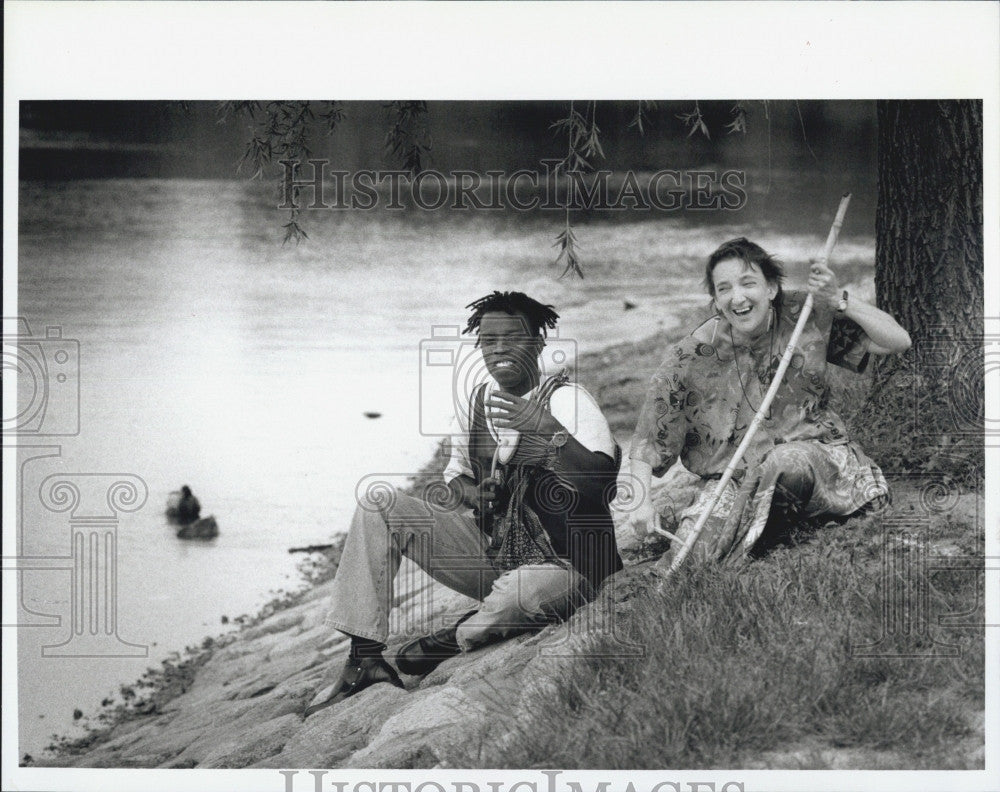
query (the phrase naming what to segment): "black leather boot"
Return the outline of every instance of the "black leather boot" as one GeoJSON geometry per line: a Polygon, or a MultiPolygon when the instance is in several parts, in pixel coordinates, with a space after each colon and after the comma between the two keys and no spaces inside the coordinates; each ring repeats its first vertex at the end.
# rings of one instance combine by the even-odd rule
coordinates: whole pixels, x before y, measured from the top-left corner
{"type": "Polygon", "coordinates": [[[456,636],[458,626],[478,611],[471,611],[466,614],[454,625],[437,631],[405,644],[398,652],[395,659],[397,666],[402,673],[415,676],[427,674],[443,662],[451,657],[458,655],[461,651],[457,643],[456,636]]]}
{"type": "Polygon", "coordinates": [[[380,683],[388,683],[400,688],[404,687],[397,673],[382,656],[358,658],[350,654],[330,697],[319,703],[309,706],[304,713],[304,717],[308,717],[318,711],[334,705],[373,685],[380,683]]]}

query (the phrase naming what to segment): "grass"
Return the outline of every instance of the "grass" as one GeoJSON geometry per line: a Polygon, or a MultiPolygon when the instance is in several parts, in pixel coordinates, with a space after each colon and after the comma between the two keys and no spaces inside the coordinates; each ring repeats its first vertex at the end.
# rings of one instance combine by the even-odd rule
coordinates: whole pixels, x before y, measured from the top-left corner
{"type": "MultiPolygon", "coordinates": [[[[647,586],[620,611],[622,632],[645,647],[645,658],[580,656],[562,669],[553,686],[542,686],[498,716],[482,739],[469,744],[503,746],[498,752],[471,753],[448,759],[453,766],[637,769],[759,766],[765,753],[807,748],[804,764],[824,767],[823,750],[857,749],[869,757],[858,766],[876,766],[872,752],[894,752],[901,767],[947,769],[969,765],[955,743],[968,737],[975,745],[974,717],[984,704],[983,628],[943,631],[932,623],[928,637],[896,635],[882,647],[885,657],[858,657],[852,648],[882,635],[882,591],[878,518],[868,517],[848,527],[822,528],[798,546],[782,548],[742,569],[731,566],[682,569],[661,594],[647,586]],[[957,657],[892,658],[891,654],[931,651],[935,637],[960,648],[957,657]]],[[[930,592],[930,616],[975,609],[978,581],[975,573],[919,572],[912,582],[930,592]]],[[[967,526],[953,525],[958,542],[974,534],[967,526]]]]}
{"type": "MultiPolygon", "coordinates": [[[[925,515],[932,548],[946,545],[973,566],[983,567],[982,528],[975,515],[927,512],[926,485],[942,484],[951,494],[977,491],[962,462],[949,471],[947,458],[937,470],[911,472],[904,454],[886,460],[894,499],[893,512],[808,531],[746,567],[722,566],[683,569],[661,593],[640,581],[621,587],[641,592],[616,608],[620,630],[645,646],[644,658],[578,656],[552,682],[501,708],[483,732],[447,760],[450,766],[633,769],[751,767],[958,769],[983,767],[981,718],[984,702],[983,575],[967,570],[913,569],[907,580],[887,584],[883,579],[883,530],[890,515],[925,515]],[[883,633],[883,606],[890,592],[905,583],[912,591],[928,593],[927,635],[892,635],[880,648],[883,656],[861,657],[855,647],[876,641],[883,633]],[[942,627],[937,615],[970,612],[978,626],[942,627]],[[958,656],[934,656],[935,640],[958,647],[958,656]]],[[[596,396],[617,437],[627,437],[634,427],[648,380],[677,336],[661,333],[638,344],[621,344],[580,358],[578,378],[596,396]]],[[[873,458],[883,462],[883,440],[912,422],[912,415],[863,415],[872,379],[830,367],[831,404],[873,458]]],[[[897,551],[915,562],[918,533],[897,551]]],[[[681,327],[694,327],[705,312],[694,309],[682,317],[681,327]]],[[[428,476],[444,465],[440,459],[423,473],[428,476]]],[[[614,645],[606,644],[594,655],[613,653],[614,645]]],[[[844,280],[860,279],[864,272],[850,272],[844,280]]],[[[642,569],[624,573],[641,578],[642,569]]]]}

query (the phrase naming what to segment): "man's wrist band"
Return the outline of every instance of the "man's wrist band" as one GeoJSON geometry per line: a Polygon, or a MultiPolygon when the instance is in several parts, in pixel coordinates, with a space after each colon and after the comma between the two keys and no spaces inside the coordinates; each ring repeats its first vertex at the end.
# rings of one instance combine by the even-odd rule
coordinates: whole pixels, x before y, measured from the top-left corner
{"type": "Polygon", "coordinates": [[[566,429],[559,429],[549,436],[544,433],[523,432],[512,462],[541,465],[551,469],[558,462],[560,449],[564,447],[568,441],[570,435],[566,429]]]}

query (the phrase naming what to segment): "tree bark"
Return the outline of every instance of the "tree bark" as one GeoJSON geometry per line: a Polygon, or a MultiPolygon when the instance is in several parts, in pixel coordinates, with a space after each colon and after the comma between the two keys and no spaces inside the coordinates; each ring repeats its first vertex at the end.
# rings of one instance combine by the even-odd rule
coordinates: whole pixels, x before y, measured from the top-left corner
{"type": "Polygon", "coordinates": [[[873,389],[861,417],[863,434],[881,462],[885,451],[887,472],[940,471],[981,476],[984,442],[983,275],[983,121],[981,100],[953,100],[945,101],[878,101],[878,205],[876,219],[876,293],[878,305],[896,318],[909,332],[914,346],[906,353],[876,360],[873,389]]]}

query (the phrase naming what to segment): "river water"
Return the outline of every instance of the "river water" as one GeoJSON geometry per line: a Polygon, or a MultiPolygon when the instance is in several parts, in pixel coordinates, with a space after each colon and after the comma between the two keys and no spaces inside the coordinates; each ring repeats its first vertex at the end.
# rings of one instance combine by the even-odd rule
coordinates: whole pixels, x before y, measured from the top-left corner
{"type": "MultiPolygon", "coordinates": [[[[797,219],[734,214],[720,219],[662,216],[632,221],[593,220],[576,229],[587,279],[558,279],[551,246],[562,216],[515,219],[462,212],[433,218],[381,213],[304,214],[309,240],[281,245],[281,216],[265,189],[239,181],[107,180],[21,183],[19,204],[18,309],[36,339],[57,326],[63,338],[44,338],[35,347],[51,364],[64,351],[70,376],[48,392],[50,429],[80,398],[78,435],[22,438],[38,448],[22,448],[17,553],[23,560],[18,634],[20,753],[40,753],[53,733],[74,734],[73,710],[95,713],[101,700],[174,651],[223,630],[220,619],[257,610],[276,588],[295,588],[297,558],[287,548],[326,541],[347,527],[358,481],[369,473],[410,475],[428,459],[448,410],[448,384],[422,366],[428,345],[455,344],[450,329],[466,320],[465,304],[496,288],[518,288],[555,305],[562,315],[557,346],[571,355],[672,327],[672,308],[705,302],[700,281],[703,258],[722,240],[748,234],[789,261],[803,261],[820,250],[839,192],[823,190],[824,206],[792,200],[797,219]],[[72,477],[130,473],[149,493],[141,510],[120,513],[117,527],[117,590],[104,599],[115,603],[120,654],[141,654],[118,658],[113,650],[45,655],[42,647],[65,643],[71,631],[70,514],[51,511],[39,499],[44,480],[54,474],[72,477]],[[162,517],[167,494],[188,483],[221,527],[220,537],[207,543],[178,541],[162,517]]],[[[874,252],[869,212],[860,233],[845,232],[837,259],[871,262],[874,252]]]]}

